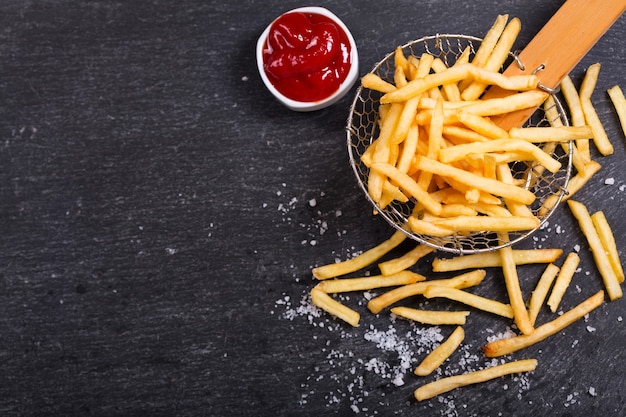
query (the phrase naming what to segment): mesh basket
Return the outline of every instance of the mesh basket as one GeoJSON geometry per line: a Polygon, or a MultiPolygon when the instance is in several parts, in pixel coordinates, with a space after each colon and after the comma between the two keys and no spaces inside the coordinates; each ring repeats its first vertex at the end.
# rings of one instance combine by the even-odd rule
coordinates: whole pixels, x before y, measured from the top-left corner
{"type": "MultiPolygon", "coordinates": [[[[378,110],[381,93],[359,87],[352,105],[347,124],[347,142],[350,161],[360,187],[378,214],[396,229],[404,231],[410,238],[444,251],[459,253],[474,253],[494,250],[514,244],[526,238],[543,225],[556,209],[566,191],[572,168],[572,146],[557,146],[551,155],[562,164],[562,168],[556,173],[535,169],[535,165],[529,162],[517,162],[510,164],[514,178],[523,181],[525,188],[536,194],[536,199],[530,208],[540,221],[538,228],[529,231],[509,232],[509,242],[501,242],[494,232],[479,232],[468,234],[459,234],[443,237],[436,237],[412,233],[406,226],[407,220],[412,212],[416,202],[412,199],[405,203],[394,201],[386,207],[382,209],[371,199],[367,191],[369,168],[362,162],[361,157],[367,148],[378,135],[378,110]],[[556,203],[548,210],[540,210],[549,196],[556,196],[556,203]]],[[[481,43],[480,38],[463,35],[435,35],[410,42],[402,47],[406,56],[411,55],[418,57],[425,52],[441,59],[448,66],[452,66],[463,50],[470,47],[472,57],[481,43]]],[[[392,51],[371,70],[386,81],[393,82],[394,72],[394,54],[392,51]]],[[[527,122],[525,126],[541,127],[551,125],[544,110],[540,107],[527,122]]],[[[568,125],[567,117],[557,96],[552,93],[562,125],[568,125]]],[[[511,53],[511,60],[517,60],[516,56],[511,53]]]]}

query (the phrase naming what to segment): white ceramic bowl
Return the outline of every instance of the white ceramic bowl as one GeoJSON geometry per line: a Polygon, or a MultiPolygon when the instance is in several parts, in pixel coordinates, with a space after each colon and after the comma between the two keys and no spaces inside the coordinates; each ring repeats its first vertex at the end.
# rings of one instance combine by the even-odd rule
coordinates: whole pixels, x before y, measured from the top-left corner
{"type": "Polygon", "coordinates": [[[352,35],[345,24],[335,15],[327,9],[320,7],[301,7],[284,13],[296,12],[313,13],[323,15],[331,19],[345,32],[351,47],[351,66],[346,78],[337,90],[331,95],[323,100],[308,102],[296,101],[285,96],[276,89],[269,79],[264,69],[263,54],[265,43],[271,27],[275,20],[267,26],[257,41],[256,54],[258,70],[263,81],[268,90],[283,104],[292,110],[301,112],[314,111],[330,106],[340,99],[351,89],[358,77],[358,54],[356,44],[352,35]]]}

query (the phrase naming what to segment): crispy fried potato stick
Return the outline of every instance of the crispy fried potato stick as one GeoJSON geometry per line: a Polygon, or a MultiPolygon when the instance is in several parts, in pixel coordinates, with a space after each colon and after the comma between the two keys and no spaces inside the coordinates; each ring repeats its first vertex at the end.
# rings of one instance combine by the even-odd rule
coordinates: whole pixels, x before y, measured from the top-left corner
{"type": "Polygon", "coordinates": [[[395,231],[391,237],[373,248],[353,258],[336,263],[313,268],[312,272],[314,277],[320,280],[332,278],[354,272],[372,264],[401,243],[406,239],[406,234],[400,231],[395,231]]]}
{"type": "Polygon", "coordinates": [[[530,230],[538,227],[540,223],[538,219],[534,217],[527,217],[509,216],[505,217],[485,216],[460,216],[456,217],[439,219],[431,222],[434,226],[461,232],[499,231],[510,232],[508,231],[530,230]]]}
{"type": "MultiPolygon", "coordinates": [[[[534,330],[529,317],[523,298],[512,248],[508,246],[499,250],[501,259],[504,278],[510,304],[513,311],[514,319],[515,323],[522,333],[529,334],[534,330]]],[[[498,235],[502,244],[509,243],[509,236],[505,233],[499,233],[498,235]]]]}
{"type": "Polygon", "coordinates": [[[590,216],[591,217],[595,228],[615,273],[620,283],[624,282],[624,273],[619,256],[619,254],[612,230],[603,212],[599,211],[590,216]]]}
{"type": "Polygon", "coordinates": [[[626,99],[619,85],[615,85],[607,90],[607,92],[616,110],[618,117],[620,121],[622,132],[626,135],[626,99]]]}
{"type": "Polygon", "coordinates": [[[540,106],[546,99],[546,94],[539,90],[531,90],[515,94],[502,98],[496,98],[483,100],[475,104],[465,106],[463,110],[477,115],[484,116],[498,115],[528,108],[540,106]]]}
{"type": "Polygon", "coordinates": [[[404,318],[424,324],[439,325],[453,325],[455,324],[460,325],[465,324],[466,318],[470,313],[469,311],[446,311],[424,310],[406,307],[395,307],[390,309],[391,313],[404,318]]]}
{"type": "Polygon", "coordinates": [[[410,284],[417,282],[426,280],[425,276],[414,272],[405,270],[391,275],[379,275],[367,277],[349,278],[322,281],[317,287],[328,294],[332,294],[345,292],[362,291],[385,287],[398,286],[410,284]]]}
{"type": "Polygon", "coordinates": [[[560,270],[560,268],[554,264],[550,263],[545,269],[530,297],[528,310],[531,323],[534,326],[540,310],[551,287],[553,282],[560,270]]]}
{"type": "Polygon", "coordinates": [[[423,295],[427,298],[441,297],[456,301],[483,311],[489,312],[498,315],[508,318],[514,318],[513,310],[510,305],[502,303],[498,301],[480,296],[455,288],[433,285],[427,287],[423,295]]]}
{"type": "Polygon", "coordinates": [[[314,287],[311,291],[311,297],[313,304],[327,312],[341,319],[354,327],[358,327],[360,319],[360,314],[356,311],[339,302],[317,287],[314,287]]]}
{"type": "Polygon", "coordinates": [[[561,167],[561,163],[554,159],[537,146],[522,139],[514,138],[508,139],[496,139],[485,142],[475,142],[446,148],[439,151],[439,160],[443,163],[448,163],[460,160],[464,158],[471,153],[476,153],[480,154],[494,152],[515,152],[519,151],[527,153],[531,155],[542,165],[552,172],[557,172],[561,167]]]}
{"type": "Polygon", "coordinates": [[[373,73],[367,73],[362,77],[361,81],[362,87],[366,88],[384,93],[388,93],[397,90],[396,86],[389,82],[385,81],[377,75],[373,73]]]}
{"type": "MultiPolygon", "coordinates": [[[[486,252],[477,254],[458,256],[451,258],[438,258],[433,261],[432,266],[433,272],[444,272],[475,268],[498,267],[502,266],[500,255],[496,252],[486,252]]],[[[562,249],[555,249],[513,250],[513,255],[516,265],[532,264],[537,263],[549,263],[554,262],[562,255],[562,249]]]]}
{"type": "Polygon", "coordinates": [[[416,389],[414,393],[415,398],[419,401],[423,401],[434,397],[460,387],[483,382],[507,375],[516,373],[529,372],[535,370],[537,365],[537,360],[533,359],[525,359],[494,366],[489,368],[460,375],[446,377],[424,385],[416,389]]]}
{"type": "Polygon", "coordinates": [[[465,335],[463,328],[459,326],[455,328],[455,329],[446,340],[430,352],[422,361],[414,371],[414,374],[420,376],[426,376],[430,374],[441,365],[444,361],[450,357],[455,350],[459,347],[463,340],[465,335]]]}
{"type": "Polygon", "coordinates": [[[479,190],[526,204],[531,204],[537,198],[533,193],[525,189],[495,180],[486,178],[463,170],[432,159],[421,156],[418,157],[416,166],[421,170],[431,172],[445,177],[449,177],[458,182],[479,190]]]}
{"type": "Polygon", "coordinates": [[[371,171],[380,173],[388,177],[407,193],[412,196],[423,205],[429,211],[434,214],[439,214],[442,208],[440,203],[433,199],[430,194],[417,184],[413,179],[390,164],[382,163],[376,163],[371,166],[371,171]]]}
{"type": "Polygon", "coordinates": [[[390,275],[406,269],[416,264],[420,259],[436,250],[432,247],[424,244],[418,244],[415,248],[398,258],[393,259],[380,263],[378,266],[383,275],[390,275]]]}
{"type": "Polygon", "coordinates": [[[517,138],[529,141],[534,143],[543,142],[563,142],[571,140],[590,139],[593,135],[590,126],[563,126],[561,127],[533,127],[513,128],[509,130],[509,133],[512,138],[517,138]]]}
{"type": "Polygon", "coordinates": [[[449,286],[461,289],[477,285],[483,280],[486,275],[486,270],[474,270],[449,279],[435,280],[420,282],[413,284],[407,285],[393,289],[375,298],[371,299],[368,303],[368,308],[372,313],[377,314],[388,306],[411,296],[423,294],[428,287],[433,285],[444,286],[449,286]]]}
{"type": "Polygon", "coordinates": [[[623,294],[618,277],[615,273],[596,230],[592,220],[586,207],[582,203],[572,200],[568,200],[569,207],[572,213],[577,220],[581,229],[587,240],[595,261],[597,267],[602,277],[610,300],[612,301],[621,298],[623,294]]]}
{"type": "Polygon", "coordinates": [[[494,341],[483,346],[482,350],[487,357],[496,357],[506,355],[515,352],[539,342],[554,334],[559,332],[574,322],[588,314],[603,303],[604,299],[604,291],[601,290],[578,305],[555,319],[540,326],[535,328],[534,332],[529,335],[522,335],[494,341]]]}
{"type": "Polygon", "coordinates": [[[547,304],[552,312],[555,313],[573,277],[580,262],[580,257],[574,252],[570,252],[566,258],[555,281],[552,291],[548,299],[547,304]]]}

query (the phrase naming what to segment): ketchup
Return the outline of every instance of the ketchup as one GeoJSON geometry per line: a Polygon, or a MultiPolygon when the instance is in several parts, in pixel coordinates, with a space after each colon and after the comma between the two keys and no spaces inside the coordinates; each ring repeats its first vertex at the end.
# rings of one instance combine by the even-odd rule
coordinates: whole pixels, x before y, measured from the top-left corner
{"type": "Polygon", "coordinates": [[[290,12],[279,17],[271,26],[263,53],[264,69],[270,81],[279,92],[290,99],[303,102],[312,102],[325,99],[337,91],[348,74],[351,64],[351,46],[345,31],[329,18],[321,14],[305,12],[290,12]]]}

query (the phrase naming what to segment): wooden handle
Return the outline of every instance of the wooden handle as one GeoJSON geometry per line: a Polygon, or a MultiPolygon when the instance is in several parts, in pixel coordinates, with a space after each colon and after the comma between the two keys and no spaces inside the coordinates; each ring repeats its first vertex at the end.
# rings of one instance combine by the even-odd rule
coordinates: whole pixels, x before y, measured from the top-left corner
{"type": "MultiPolygon", "coordinates": [[[[560,82],[579,62],[612,25],[626,11],[626,0],[567,0],[563,5],[519,55],[519,59],[526,68],[522,71],[514,61],[503,73],[509,75],[530,74],[542,65],[544,69],[538,72],[541,84],[552,89],[556,88],[560,82]]],[[[536,109],[532,108],[497,117],[493,117],[493,121],[506,130],[523,125],[536,109]]],[[[512,93],[493,86],[485,93],[484,98],[495,98],[505,96],[512,93]]]]}

